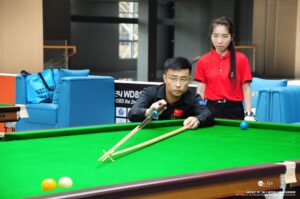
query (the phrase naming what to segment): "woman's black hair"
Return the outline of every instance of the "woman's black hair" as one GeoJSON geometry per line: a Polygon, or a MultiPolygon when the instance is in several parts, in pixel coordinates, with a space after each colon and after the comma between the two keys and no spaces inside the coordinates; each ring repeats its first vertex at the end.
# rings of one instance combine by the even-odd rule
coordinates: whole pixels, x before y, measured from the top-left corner
{"type": "MultiPolygon", "coordinates": [[[[232,38],[234,38],[234,28],[232,22],[227,18],[223,16],[219,18],[213,20],[210,27],[210,35],[213,33],[213,29],[218,25],[224,25],[226,28],[227,26],[228,31],[232,38]]],[[[234,45],[233,40],[232,40],[229,45],[228,48],[230,52],[230,70],[229,75],[228,73],[230,79],[236,77],[236,62],[235,49],[234,45]]],[[[213,45],[211,46],[214,48],[215,48],[213,45]]]]}

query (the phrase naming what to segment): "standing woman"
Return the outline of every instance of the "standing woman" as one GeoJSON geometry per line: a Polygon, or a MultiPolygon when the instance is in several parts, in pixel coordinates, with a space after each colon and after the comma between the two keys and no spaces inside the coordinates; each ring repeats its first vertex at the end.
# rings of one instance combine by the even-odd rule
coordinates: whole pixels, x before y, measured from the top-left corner
{"type": "Polygon", "coordinates": [[[256,121],[256,120],[252,111],[250,82],[252,81],[252,76],[248,58],[240,52],[236,51],[233,43],[234,35],[233,25],[231,21],[225,17],[221,17],[212,21],[210,28],[210,34],[212,46],[212,50],[198,59],[195,72],[194,79],[199,82],[198,91],[202,98],[207,100],[207,106],[212,112],[214,117],[218,118],[235,119],[251,121],[256,121]],[[243,100],[245,106],[245,110],[244,112],[243,100]]]}

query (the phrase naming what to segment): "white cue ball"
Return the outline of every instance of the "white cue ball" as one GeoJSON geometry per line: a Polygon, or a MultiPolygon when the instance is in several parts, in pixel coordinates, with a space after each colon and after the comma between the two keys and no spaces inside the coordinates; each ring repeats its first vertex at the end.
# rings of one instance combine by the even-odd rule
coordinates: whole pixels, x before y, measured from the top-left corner
{"type": "Polygon", "coordinates": [[[59,182],[59,186],[62,188],[68,188],[72,187],[72,185],[73,183],[71,178],[69,177],[63,177],[61,178],[60,178],[59,182]]]}

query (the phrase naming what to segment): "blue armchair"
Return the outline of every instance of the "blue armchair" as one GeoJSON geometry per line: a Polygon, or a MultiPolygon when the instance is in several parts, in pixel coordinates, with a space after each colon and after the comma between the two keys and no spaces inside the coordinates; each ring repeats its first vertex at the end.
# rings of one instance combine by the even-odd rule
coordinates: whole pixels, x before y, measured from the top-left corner
{"type": "Polygon", "coordinates": [[[252,107],[255,108],[257,107],[257,99],[259,91],[259,90],[272,88],[277,87],[286,87],[288,82],[288,80],[286,79],[273,79],[275,80],[269,79],[265,79],[254,77],[253,77],[252,81],[250,85],[251,85],[252,97],[252,107]]]}
{"type": "Polygon", "coordinates": [[[270,121],[270,108],[271,96],[269,92],[267,92],[271,89],[279,87],[287,87],[288,80],[286,79],[265,79],[254,77],[252,80],[251,86],[252,96],[252,102],[253,112],[255,112],[256,117],[259,121],[266,122],[270,121]]]}
{"type": "Polygon", "coordinates": [[[69,77],[62,78],[61,90],[57,104],[51,103],[29,104],[27,102],[25,78],[20,75],[16,76],[16,104],[25,104],[30,118],[22,119],[17,123],[16,131],[41,129],[60,128],[76,126],[92,125],[107,124],[114,123],[115,117],[115,107],[114,102],[115,96],[114,81],[113,77],[105,76],[69,77]]]}
{"type": "Polygon", "coordinates": [[[264,89],[259,91],[258,104],[258,112],[257,114],[262,116],[266,122],[285,123],[300,123],[300,106],[299,102],[300,96],[300,86],[290,86],[286,87],[280,87],[268,89],[264,89]]]}

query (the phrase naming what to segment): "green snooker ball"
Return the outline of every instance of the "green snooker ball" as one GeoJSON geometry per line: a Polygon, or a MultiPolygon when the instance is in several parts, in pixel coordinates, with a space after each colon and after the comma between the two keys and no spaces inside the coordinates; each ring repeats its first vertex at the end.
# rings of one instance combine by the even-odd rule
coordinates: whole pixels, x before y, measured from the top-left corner
{"type": "Polygon", "coordinates": [[[246,130],[248,127],[248,123],[246,122],[242,122],[240,123],[240,127],[242,130],[246,130]]]}

